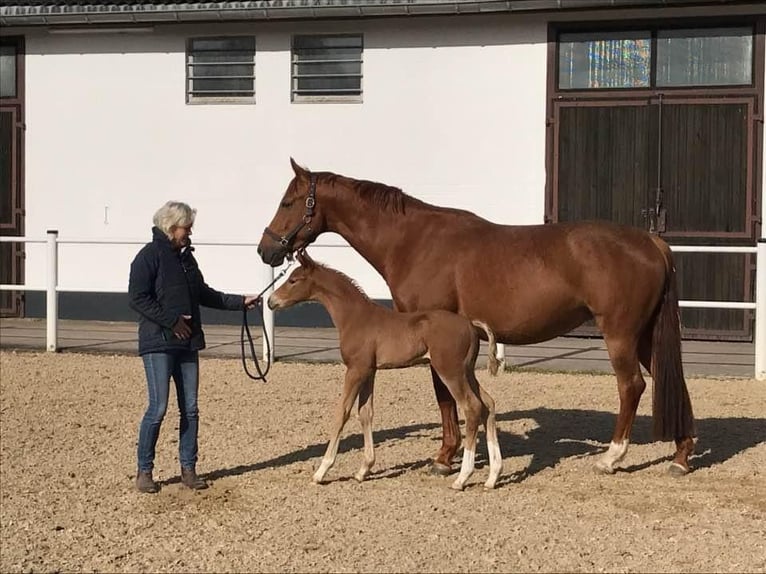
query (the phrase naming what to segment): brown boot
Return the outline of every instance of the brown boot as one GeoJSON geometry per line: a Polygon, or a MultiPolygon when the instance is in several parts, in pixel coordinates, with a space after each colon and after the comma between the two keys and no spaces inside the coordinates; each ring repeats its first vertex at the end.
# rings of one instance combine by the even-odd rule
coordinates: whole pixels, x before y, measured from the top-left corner
{"type": "Polygon", "coordinates": [[[155,493],[159,491],[159,486],[153,480],[151,471],[138,471],[136,478],[136,488],[139,492],[146,493],[155,493]]]}
{"type": "Polygon", "coordinates": [[[195,490],[200,490],[208,488],[208,484],[201,478],[197,475],[195,469],[188,469],[181,467],[181,479],[183,484],[189,488],[195,490]]]}

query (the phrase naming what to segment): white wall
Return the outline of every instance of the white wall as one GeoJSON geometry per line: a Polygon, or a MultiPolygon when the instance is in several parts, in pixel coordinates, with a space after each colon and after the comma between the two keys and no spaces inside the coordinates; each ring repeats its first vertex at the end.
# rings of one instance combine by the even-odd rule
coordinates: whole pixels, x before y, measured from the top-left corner
{"type": "MultiPolygon", "coordinates": [[[[199,209],[194,240],[258,242],[291,177],[290,156],[306,166],[399,186],[411,195],[436,204],[468,209],[495,221],[515,224],[538,223],[543,221],[545,173],[546,23],[535,17],[447,18],[324,23],[246,24],[166,28],[139,35],[53,35],[40,31],[26,37],[26,236],[43,236],[46,229],[59,229],[61,239],[149,239],[152,213],[168,199],[184,200],[199,209]],[[363,104],[291,104],[290,99],[290,38],[292,33],[357,32],[364,33],[363,104]],[[256,34],[256,105],[185,105],[185,42],[188,37],[223,33],[256,34]]],[[[139,246],[89,247],[66,245],[61,248],[61,287],[117,290],[126,288],[129,264],[139,246]]],[[[262,286],[262,267],[254,248],[202,247],[196,253],[209,283],[218,289],[255,292],[262,286]]],[[[313,255],[353,276],[372,297],[389,298],[384,281],[349,247],[314,248],[313,255]]],[[[26,263],[26,284],[43,285],[45,265],[42,246],[29,245],[26,263]]],[[[320,245],[343,243],[338,237],[323,236],[320,245]]]]}

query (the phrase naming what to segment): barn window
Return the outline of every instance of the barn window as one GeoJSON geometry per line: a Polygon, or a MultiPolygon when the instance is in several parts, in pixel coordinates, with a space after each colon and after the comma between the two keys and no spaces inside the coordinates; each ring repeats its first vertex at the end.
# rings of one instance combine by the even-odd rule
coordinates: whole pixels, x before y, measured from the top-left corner
{"type": "Polygon", "coordinates": [[[651,63],[651,34],[645,31],[614,33],[581,33],[561,34],[559,44],[559,88],[566,89],[633,88],[649,86],[651,63]]]}
{"type": "Polygon", "coordinates": [[[727,85],[750,85],[752,81],[752,30],[748,28],[725,28],[721,29],[695,29],[660,31],[657,38],[657,86],[704,86],[727,85]]]}
{"type": "Polygon", "coordinates": [[[308,101],[361,101],[362,91],[362,56],[363,44],[361,35],[302,35],[293,37],[292,48],[292,98],[293,102],[308,101]]]}
{"type": "Polygon", "coordinates": [[[627,31],[561,32],[558,39],[558,88],[563,90],[627,89],[634,88],[752,85],[753,55],[753,27],[653,29],[627,31]]]}
{"type": "Polygon", "coordinates": [[[15,45],[8,45],[4,44],[0,46],[0,97],[16,98],[17,94],[16,85],[17,81],[16,74],[16,66],[17,50],[15,45]]]}
{"type": "Polygon", "coordinates": [[[253,103],[255,99],[255,38],[251,36],[232,37],[200,38],[189,39],[187,47],[187,103],[223,103],[234,102],[253,103]]]}

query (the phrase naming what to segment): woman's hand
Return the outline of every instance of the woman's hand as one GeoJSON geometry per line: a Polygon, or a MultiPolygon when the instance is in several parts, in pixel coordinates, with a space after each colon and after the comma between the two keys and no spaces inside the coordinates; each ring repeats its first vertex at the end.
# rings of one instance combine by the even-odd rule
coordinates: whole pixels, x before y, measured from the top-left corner
{"type": "Polygon", "coordinates": [[[251,295],[249,296],[245,295],[244,298],[244,306],[246,310],[251,310],[259,304],[261,300],[259,296],[251,295]]]}
{"type": "Polygon", "coordinates": [[[192,333],[192,330],[190,325],[191,315],[180,315],[178,319],[174,325],[173,324],[172,330],[176,337],[182,340],[189,339],[192,333]]]}

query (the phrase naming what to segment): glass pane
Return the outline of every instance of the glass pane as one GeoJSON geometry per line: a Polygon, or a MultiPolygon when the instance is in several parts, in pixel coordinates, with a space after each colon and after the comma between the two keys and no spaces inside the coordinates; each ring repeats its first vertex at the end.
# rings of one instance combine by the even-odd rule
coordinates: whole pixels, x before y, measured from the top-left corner
{"type": "Polygon", "coordinates": [[[357,62],[339,63],[341,62],[331,63],[326,63],[320,62],[318,63],[303,63],[295,65],[295,74],[300,76],[309,75],[326,75],[349,74],[361,75],[361,63],[357,62]]]}
{"type": "Polygon", "coordinates": [[[297,92],[309,91],[313,92],[320,91],[326,95],[339,94],[352,94],[361,92],[361,83],[359,78],[302,78],[297,81],[297,92]]]}
{"type": "Polygon", "coordinates": [[[0,97],[16,97],[16,50],[15,46],[3,45],[0,48],[0,97]]]}
{"type": "Polygon", "coordinates": [[[252,77],[254,74],[254,66],[250,65],[230,65],[223,64],[219,65],[203,66],[192,65],[192,76],[195,78],[217,76],[245,76],[252,77]]]}
{"type": "Polygon", "coordinates": [[[296,52],[303,52],[315,50],[321,53],[336,50],[341,51],[345,49],[350,50],[360,51],[362,47],[362,36],[295,36],[293,42],[293,47],[296,52]]]}
{"type": "Polygon", "coordinates": [[[253,95],[252,79],[198,79],[192,81],[192,93],[203,91],[207,93],[201,95],[215,95],[213,92],[223,95],[253,95]],[[238,94],[231,93],[236,91],[238,94]]]}
{"type": "Polygon", "coordinates": [[[191,40],[191,49],[194,52],[207,51],[234,51],[255,52],[255,38],[251,36],[244,37],[201,38],[191,40]]]}
{"type": "Polygon", "coordinates": [[[13,223],[12,210],[12,202],[13,186],[12,170],[14,159],[13,154],[14,118],[14,113],[9,111],[2,111],[0,114],[0,222],[7,224],[13,223]]]}
{"type": "Polygon", "coordinates": [[[208,64],[232,62],[232,63],[239,62],[249,62],[253,61],[253,52],[231,51],[220,51],[198,52],[192,52],[192,62],[196,64],[200,63],[204,64],[208,64]]]}
{"type": "Polygon", "coordinates": [[[592,89],[648,87],[650,82],[651,58],[651,35],[647,30],[626,32],[592,33],[575,33],[561,34],[559,40],[559,89],[592,89]]]}
{"type": "Polygon", "coordinates": [[[658,32],[657,47],[657,86],[665,86],[752,85],[753,53],[753,31],[749,28],[718,28],[716,29],[695,29],[664,31],[658,32]]]}

